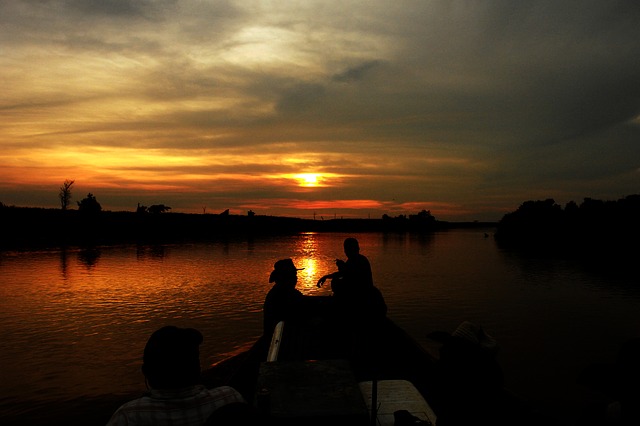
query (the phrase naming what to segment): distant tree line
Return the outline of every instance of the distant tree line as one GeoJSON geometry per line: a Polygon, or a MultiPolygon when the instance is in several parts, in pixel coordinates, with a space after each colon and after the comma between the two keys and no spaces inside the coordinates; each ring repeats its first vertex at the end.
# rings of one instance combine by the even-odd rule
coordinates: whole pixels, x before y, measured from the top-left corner
{"type": "MultiPolygon", "coordinates": [[[[77,203],[79,211],[89,215],[98,213],[102,211],[102,207],[95,197],[91,192],[86,197],[77,203]]],[[[75,183],[75,180],[66,179],[59,189],[58,197],[60,201],[61,208],[64,212],[68,209],[72,198],[72,189],[75,183]]],[[[167,212],[172,208],[161,203],[147,207],[138,203],[136,213],[141,214],[149,213],[156,214],[167,212]]],[[[0,207],[2,207],[1,202],[0,207]]]]}
{"type": "MultiPolygon", "coordinates": [[[[186,238],[209,238],[238,232],[252,234],[297,232],[306,231],[339,231],[428,232],[462,225],[438,221],[428,209],[412,214],[392,217],[386,214],[379,219],[350,219],[316,220],[259,216],[250,210],[246,216],[231,215],[228,209],[216,215],[164,214],[172,209],[163,203],[146,206],[139,204],[134,212],[104,212],[95,195],[91,193],[77,203],[78,211],[69,211],[75,180],[65,180],[59,189],[60,208],[56,213],[41,209],[11,208],[0,202],[2,218],[11,232],[5,235],[4,242],[12,240],[17,242],[75,240],[69,235],[94,236],[111,239],[186,238]]],[[[631,247],[628,251],[639,251],[637,242],[640,237],[640,193],[612,201],[604,201],[586,197],[580,205],[572,201],[562,207],[552,199],[523,202],[516,211],[506,214],[497,224],[495,238],[499,243],[542,250],[569,249],[583,250],[631,247]]],[[[474,226],[484,225],[479,223],[467,224],[474,226]]]]}
{"type": "Polygon", "coordinates": [[[423,210],[414,215],[399,215],[395,217],[391,217],[385,213],[382,217],[382,228],[385,230],[408,231],[429,231],[434,230],[437,226],[437,219],[427,210],[423,210]]]}
{"type": "MultiPolygon", "coordinates": [[[[100,204],[92,193],[88,193],[87,197],[78,202],[77,201],[78,210],[85,214],[96,214],[103,210],[100,204]]],[[[67,179],[62,184],[59,189],[58,197],[63,211],[67,210],[70,204],[72,197],[72,188],[76,181],[67,179]]]]}
{"type": "Polygon", "coordinates": [[[152,205],[148,207],[143,205],[140,205],[139,202],[136,211],[137,214],[144,214],[148,213],[153,214],[158,214],[162,213],[167,212],[172,208],[163,204],[152,205]]]}
{"type": "Polygon", "coordinates": [[[563,208],[552,199],[524,202],[516,211],[506,214],[498,223],[495,235],[496,240],[505,244],[551,249],[558,248],[570,248],[578,250],[605,249],[616,249],[637,250],[637,240],[640,236],[640,194],[635,194],[613,201],[604,201],[585,197],[580,205],[573,201],[569,202],[563,208]]]}

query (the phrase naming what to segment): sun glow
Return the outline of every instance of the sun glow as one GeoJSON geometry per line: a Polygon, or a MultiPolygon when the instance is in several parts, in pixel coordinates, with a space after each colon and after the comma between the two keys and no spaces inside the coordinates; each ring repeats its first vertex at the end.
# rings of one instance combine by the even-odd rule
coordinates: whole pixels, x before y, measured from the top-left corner
{"type": "Polygon", "coordinates": [[[327,179],[336,177],[333,175],[321,173],[300,173],[298,174],[286,174],[275,176],[278,178],[282,178],[287,179],[294,180],[299,187],[311,188],[316,187],[323,187],[327,186],[327,179]]]}
{"type": "Polygon", "coordinates": [[[304,173],[300,174],[294,175],[294,178],[298,180],[300,186],[307,187],[314,187],[319,186],[320,182],[320,175],[312,173],[304,173]]]}

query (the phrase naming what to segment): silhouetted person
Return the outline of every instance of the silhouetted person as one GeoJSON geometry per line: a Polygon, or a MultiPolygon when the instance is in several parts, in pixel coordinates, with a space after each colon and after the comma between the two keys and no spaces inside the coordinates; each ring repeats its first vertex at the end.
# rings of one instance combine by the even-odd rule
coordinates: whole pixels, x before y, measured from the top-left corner
{"type": "Polygon", "coordinates": [[[357,239],[353,238],[346,238],[344,242],[344,252],[347,257],[347,262],[340,259],[335,260],[338,271],[332,273],[324,276],[319,279],[317,284],[320,288],[328,278],[332,280],[331,286],[332,290],[336,296],[340,296],[344,295],[350,297],[358,292],[369,288],[373,286],[373,280],[371,268],[369,261],[366,257],[360,253],[360,248],[357,239]]]}
{"type": "Polygon", "coordinates": [[[591,402],[588,410],[582,415],[587,417],[581,420],[580,424],[591,425],[614,425],[618,426],[640,425],[640,337],[624,342],[619,351],[615,363],[603,363],[590,365],[580,374],[578,382],[600,393],[605,398],[597,403],[591,402]]]}
{"type": "Polygon", "coordinates": [[[496,341],[479,326],[468,321],[463,321],[452,334],[437,332],[429,335],[442,343],[438,365],[438,383],[440,387],[440,411],[438,415],[438,425],[467,425],[477,423],[479,418],[492,418],[492,423],[498,425],[523,424],[526,419],[518,413],[507,411],[513,404],[509,403],[503,388],[503,371],[496,359],[497,347],[496,341]]]}
{"type": "Polygon", "coordinates": [[[377,364],[377,359],[380,349],[376,345],[378,340],[377,336],[382,328],[382,322],[386,315],[387,307],[381,292],[374,286],[370,263],[366,256],[361,254],[358,241],[354,238],[346,238],[344,242],[344,250],[347,260],[336,259],[337,271],[319,278],[317,285],[322,286],[327,279],[332,279],[331,286],[335,300],[336,326],[336,339],[341,347],[354,359],[362,371],[373,372],[377,364]]]}
{"type": "Polygon", "coordinates": [[[275,262],[273,270],[270,275],[269,282],[274,284],[266,296],[263,307],[263,312],[264,334],[268,335],[272,334],[276,324],[281,321],[299,320],[304,314],[304,301],[305,297],[300,291],[295,288],[297,283],[297,271],[304,268],[296,268],[292,259],[283,259],[275,262]]]}
{"type": "Polygon", "coordinates": [[[275,326],[281,321],[285,321],[284,336],[278,357],[282,360],[344,358],[345,353],[341,346],[334,344],[336,327],[333,298],[328,298],[303,295],[300,291],[295,288],[297,283],[297,271],[304,268],[296,268],[291,259],[282,259],[275,263],[269,279],[274,284],[266,296],[263,309],[264,321],[264,327],[263,342],[270,342],[275,326]]]}
{"type": "Polygon", "coordinates": [[[225,386],[209,389],[200,384],[201,372],[199,354],[199,346],[204,338],[199,331],[191,328],[180,328],[173,326],[166,326],[154,332],[149,339],[144,350],[142,370],[149,390],[143,397],[124,403],[112,416],[107,426],[133,425],[142,426],[179,426],[204,425],[205,421],[217,410],[229,404],[247,404],[243,397],[232,387],[225,386]]]}
{"type": "Polygon", "coordinates": [[[331,279],[331,288],[344,315],[355,317],[383,317],[386,313],[387,308],[380,292],[374,285],[370,263],[366,256],[361,254],[358,241],[354,238],[345,238],[344,243],[344,250],[347,260],[336,259],[337,271],[319,278],[317,285],[321,287],[327,279],[331,279]]]}

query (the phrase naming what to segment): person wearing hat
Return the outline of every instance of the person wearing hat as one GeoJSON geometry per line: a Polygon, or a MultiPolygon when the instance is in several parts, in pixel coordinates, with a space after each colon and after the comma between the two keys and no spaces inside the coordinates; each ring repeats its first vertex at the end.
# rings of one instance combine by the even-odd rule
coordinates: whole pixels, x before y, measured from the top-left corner
{"type": "Polygon", "coordinates": [[[158,426],[167,425],[180,426],[203,425],[207,419],[219,409],[232,404],[249,407],[241,394],[231,387],[225,386],[209,389],[200,384],[201,372],[199,354],[199,347],[203,340],[202,334],[197,329],[166,326],[155,331],[150,337],[144,349],[142,370],[149,391],[143,396],[123,404],[116,410],[106,426],[136,425],[141,426],[150,425],[158,426]]]}
{"type": "Polygon", "coordinates": [[[269,282],[274,284],[266,296],[263,307],[263,317],[264,335],[271,335],[277,323],[281,321],[294,320],[298,319],[303,315],[304,311],[303,305],[305,297],[300,291],[295,288],[297,283],[297,271],[305,268],[296,268],[292,259],[281,259],[274,263],[274,268],[269,277],[269,282]]]}

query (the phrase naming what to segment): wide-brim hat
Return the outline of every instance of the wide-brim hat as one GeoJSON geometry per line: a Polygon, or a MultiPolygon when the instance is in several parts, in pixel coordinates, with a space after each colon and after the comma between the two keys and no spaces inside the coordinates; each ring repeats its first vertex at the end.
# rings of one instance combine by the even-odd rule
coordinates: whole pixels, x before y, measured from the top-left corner
{"type": "Polygon", "coordinates": [[[276,279],[284,274],[294,272],[299,270],[303,270],[305,268],[296,268],[295,264],[294,264],[292,259],[288,258],[287,259],[283,259],[276,261],[274,265],[274,269],[270,276],[269,282],[275,281],[276,279]]]}

